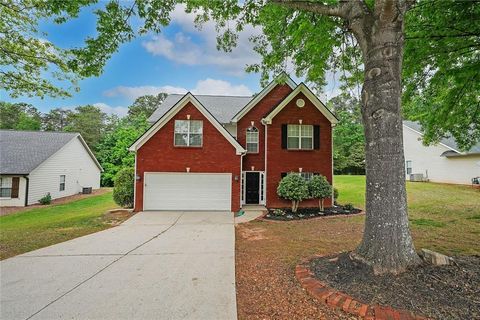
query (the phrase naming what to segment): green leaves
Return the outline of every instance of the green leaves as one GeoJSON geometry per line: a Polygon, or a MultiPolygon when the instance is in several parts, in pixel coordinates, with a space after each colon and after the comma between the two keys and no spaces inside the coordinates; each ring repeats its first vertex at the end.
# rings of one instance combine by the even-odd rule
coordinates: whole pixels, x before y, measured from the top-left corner
{"type": "Polygon", "coordinates": [[[306,180],[297,173],[290,173],[281,180],[277,189],[277,193],[280,197],[288,200],[297,201],[301,201],[308,198],[309,194],[308,186],[306,180]]]}
{"type": "Polygon", "coordinates": [[[330,198],[332,195],[332,187],[325,177],[320,175],[316,175],[312,177],[310,181],[308,181],[308,186],[309,194],[311,198],[320,199],[330,198]]]}

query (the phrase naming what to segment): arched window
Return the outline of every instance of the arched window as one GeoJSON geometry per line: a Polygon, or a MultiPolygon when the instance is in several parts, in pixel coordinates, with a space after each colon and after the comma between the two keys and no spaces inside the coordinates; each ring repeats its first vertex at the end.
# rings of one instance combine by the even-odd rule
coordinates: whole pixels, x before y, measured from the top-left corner
{"type": "Polygon", "coordinates": [[[246,148],[248,153],[257,153],[259,152],[258,148],[259,140],[259,133],[257,128],[253,126],[250,127],[246,129],[246,148]]]}

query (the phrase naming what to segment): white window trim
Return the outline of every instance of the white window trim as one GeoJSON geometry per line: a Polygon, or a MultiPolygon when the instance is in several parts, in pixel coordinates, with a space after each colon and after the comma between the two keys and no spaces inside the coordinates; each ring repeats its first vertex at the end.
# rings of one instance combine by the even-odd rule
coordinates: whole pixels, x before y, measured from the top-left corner
{"type": "Polygon", "coordinates": [[[246,129],[246,143],[245,148],[247,151],[247,153],[251,153],[252,154],[259,153],[259,132],[258,128],[254,127],[250,127],[246,129]],[[255,151],[249,151],[248,148],[248,144],[255,144],[256,146],[255,151]],[[250,142],[248,141],[249,137],[249,135],[253,135],[253,137],[255,137],[256,142],[250,142]],[[251,129],[255,129],[257,131],[248,131],[251,129]]]}
{"type": "Polygon", "coordinates": [[[312,172],[300,172],[300,176],[306,180],[307,181],[311,180],[315,174],[312,172]]]}
{"type": "Polygon", "coordinates": [[[406,174],[408,175],[413,173],[413,164],[412,160],[406,160],[405,162],[406,170],[406,174]],[[411,171],[409,174],[408,169],[412,170],[411,171]],[[410,167],[409,165],[410,163],[410,167]]]}
{"type": "Polygon", "coordinates": [[[314,148],[314,130],[313,125],[293,124],[288,124],[287,127],[287,149],[290,150],[313,150],[314,148]],[[288,142],[289,138],[298,138],[299,142],[299,147],[297,148],[292,148],[288,146],[288,142]],[[291,136],[290,137],[288,127],[291,126],[299,126],[299,132],[298,136],[291,136]],[[302,148],[302,138],[311,138],[312,142],[310,148],[302,148]],[[307,126],[311,127],[311,136],[303,136],[302,133],[302,127],[306,127],[307,126]]]}
{"type": "Polygon", "coordinates": [[[187,120],[178,119],[174,121],[174,146],[177,147],[189,147],[196,148],[203,147],[203,120],[191,120],[189,119],[187,120]],[[175,138],[176,134],[186,134],[184,133],[176,132],[176,125],[177,121],[185,121],[188,123],[187,128],[187,144],[185,145],[178,145],[176,144],[176,140],[175,138]],[[193,134],[199,134],[197,133],[191,133],[190,130],[191,122],[194,121],[200,121],[201,123],[201,141],[200,145],[190,145],[190,135],[193,134]]]}
{"type": "MultiPolygon", "coordinates": [[[[3,188],[5,189],[10,189],[10,196],[8,197],[0,197],[0,199],[13,199],[11,198],[13,183],[13,178],[11,177],[1,177],[0,179],[3,180],[9,180],[10,182],[9,184],[9,188],[7,187],[3,188]]],[[[0,188],[2,188],[3,189],[1,182],[0,184],[0,188]]]]}
{"type": "Polygon", "coordinates": [[[60,175],[59,178],[59,192],[64,192],[66,189],[66,175],[60,175]],[[63,190],[62,191],[61,187],[63,183],[63,190]],[[62,181],[62,177],[64,177],[64,179],[62,183],[62,181]]]}

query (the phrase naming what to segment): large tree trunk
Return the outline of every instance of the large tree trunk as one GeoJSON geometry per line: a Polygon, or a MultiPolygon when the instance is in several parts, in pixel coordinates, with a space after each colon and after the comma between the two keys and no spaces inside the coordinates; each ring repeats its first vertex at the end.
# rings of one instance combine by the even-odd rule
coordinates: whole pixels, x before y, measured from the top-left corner
{"type": "Polygon", "coordinates": [[[368,50],[364,50],[365,74],[364,84],[362,92],[362,115],[364,126],[366,145],[366,218],[364,234],[360,246],[356,249],[355,256],[373,267],[375,274],[387,273],[402,273],[407,267],[418,264],[420,260],[415,250],[409,230],[406,198],[402,119],[401,114],[401,76],[403,52],[403,14],[398,15],[395,9],[391,8],[391,12],[383,12],[373,19],[371,28],[362,41],[368,50]],[[388,17],[388,14],[397,14],[397,18],[388,17]]]}

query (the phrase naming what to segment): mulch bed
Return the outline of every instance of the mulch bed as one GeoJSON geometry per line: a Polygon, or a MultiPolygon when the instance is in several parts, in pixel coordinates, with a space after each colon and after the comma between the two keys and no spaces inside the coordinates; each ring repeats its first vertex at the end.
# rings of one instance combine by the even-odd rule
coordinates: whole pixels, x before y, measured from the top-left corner
{"type": "Polygon", "coordinates": [[[426,264],[413,268],[397,276],[390,275],[374,276],[370,267],[356,261],[351,260],[347,253],[343,253],[338,256],[321,257],[313,259],[310,263],[310,269],[318,279],[327,285],[346,294],[363,303],[374,305],[390,306],[396,309],[409,310],[416,314],[435,319],[480,319],[480,256],[454,256],[455,264],[446,266],[435,266],[426,264]]]}
{"type": "Polygon", "coordinates": [[[327,216],[348,215],[357,214],[363,211],[361,209],[338,205],[339,206],[327,207],[321,212],[318,207],[308,208],[298,208],[297,212],[292,212],[291,208],[269,209],[267,214],[263,218],[269,220],[284,221],[301,220],[327,216]]]}

